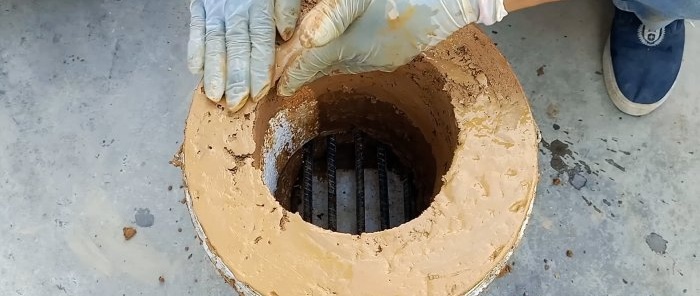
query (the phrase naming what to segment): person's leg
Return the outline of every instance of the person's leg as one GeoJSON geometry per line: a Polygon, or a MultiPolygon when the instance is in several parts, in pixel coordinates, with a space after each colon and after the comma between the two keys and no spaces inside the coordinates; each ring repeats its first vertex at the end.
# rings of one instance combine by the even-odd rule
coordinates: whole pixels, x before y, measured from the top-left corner
{"type": "Polygon", "coordinates": [[[511,12],[523,9],[540,5],[553,2],[557,2],[561,0],[505,0],[504,5],[506,11],[511,12]]]}
{"type": "Polygon", "coordinates": [[[672,21],[680,19],[700,19],[700,1],[694,0],[613,0],[614,6],[621,10],[634,13],[646,26],[653,29],[657,29],[669,25],[672,21]]]}
{"type": "Polygon", "coordinates": [[[606,85],[611,99],[620,110],[628,114],[638,116],[648,114],[660,106],[667,98],[675,82],[679,72],[683,54],[685,37],[684,18],[700,18],[700,0],[613,0],[616,8],[610,35],[603,56],[603,67],[606,85]]]}

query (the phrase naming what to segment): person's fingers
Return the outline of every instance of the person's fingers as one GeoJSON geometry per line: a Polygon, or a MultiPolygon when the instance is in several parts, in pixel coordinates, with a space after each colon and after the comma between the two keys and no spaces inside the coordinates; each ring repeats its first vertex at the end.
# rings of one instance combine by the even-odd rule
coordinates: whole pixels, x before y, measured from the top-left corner
{"type": "Polygon", "coordinates": [[[276,24],[277,29],[282,39],[286,41],[290,39],[293,34],[300,12],[300,4],[301,0],[276,0],[274,4],[274,20],[276,24]]]}
{"type": "Polygon", "coordinates": [[[273,17],[273,0],[256,0],[250,10],[250,22],[249,26],[250,30],[251,55],[250,68],[250,80],[251,96],[255,102],[265,96],[270,89],[275,59],[275,25],[273,17]]]}
{"type": "Polygon", "coordinates": [[[325,45],[334,39],[342,35],[349,26],[359,17],[363,14],[373,0],[323,0],[314,7],[304,18],[300,26],[300,40],[302,45],[307,48],[318,47],[325,45]]]}
{"type": "Polygon", "coordinates": [[[248,8],[243,8],[232,1],[228,1],[225,8],[226,22],[226,41],[225,45],[227,66],[226,97],[227,107],[232,111],[236,111],[243,107],[250,95],[250,73],[251,43],[249,29],[249,15],[248,8]]]}
{"type": "Polygon", "coordinates": [[[224,84],[226,64],[226,50],[224,34],[224,19],[216,16],[222,16],[223,4],[218,5],[206,5],[207,12],[210,16],[206,18],[205,52],[204,69],[204,80],[205,92],[208,98],[216,102],[220,100],[224,92],[224,84]]]}
{"type": "Polygon", "coordinates": [[[190,24],[190,33],[188,45],[188,69],[194,74],[200,73],[204,67],[205,39],[205,12],[204,5],[202,0],[192,0],[190,4],[191,19],[190,24]]]}
{"type": "Polygon", "coordinates": [[[289,64],[282,74],[277,86],[278,94],[284,96],[290,96],[305,84],[317,79],[329,73],[328,69],[338,62],[339,55],[335,46],[325,46],[327,47],[307,49],[303,50],[301,54],[289,62],[289,64]]]}
{"type": "Polygon", "coordinates": [[[207,19],[207,33],[205,37],[204,70],[204,91],[209,99],[218,102],[224,94],[224,78],[226,67],[226,47],[224,39],[224,22],[220,19],[207,19]]]}
{"type": "Polygon", "coordinates": [[[303,51],[304,47],[300,43],[298,35],[294,35],[289,41],[278,46],[275,52],[275,67],[273,81],[277,81],[279,80],[287,65],[303,51]]]}

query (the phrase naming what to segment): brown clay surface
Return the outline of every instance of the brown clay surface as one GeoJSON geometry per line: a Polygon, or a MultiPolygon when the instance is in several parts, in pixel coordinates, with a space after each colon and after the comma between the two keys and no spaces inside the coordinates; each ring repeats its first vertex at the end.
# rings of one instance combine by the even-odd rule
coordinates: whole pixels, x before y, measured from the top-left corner
{"type": "Polygon", "coordinates": [[[391,73],[373,73],[322,79],[304,88],[291,98],[281,98],[271,95],[258,105],[250,102],[240,113],[232,114],[206,100],[201,91],[196,91],[186,128],[182,156],[184,172],[193,211],[212,251],[234,275],[236,287],[254,290],[264,295],[457,295],[476,292],[501,271],[505,261],[520,238],[531,209],[537,181],[537,151],[538,133],[524,94],[509,65],[488,38],[470,25],[411,64],[391,73]],[[433,140],[431,148],[437,164],[448,164],[432,204],[421,216],[396,228],[357,236],[328,231],[303,221],[299,215],[284,211],[264,184],[265,148],[274,144],[274,137],[265,136],[278,110],[306,114],[290,124],[299,128],[284,153],[288,153],[319,132],[318,125],[309,119],[318,118],[316,104],[307,99],[335,93],[371,94],[378,99],[398,104],[424,136],[433,140]],[[283,109],[291,104],[294,109],[283,109]]]}

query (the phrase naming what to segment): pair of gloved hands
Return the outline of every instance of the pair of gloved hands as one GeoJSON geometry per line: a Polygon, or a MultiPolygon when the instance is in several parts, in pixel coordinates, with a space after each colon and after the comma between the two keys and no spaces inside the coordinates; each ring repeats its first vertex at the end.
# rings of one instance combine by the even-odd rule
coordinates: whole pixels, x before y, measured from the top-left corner
{"type": "Polygon", "coordinates": [[[279,94],[289,96],[302,86],[325,75],[367,72],[376,70],[391,71],[409,62],[421,52],[437,44],[459,29],[473,22],[483,23],[489,25],[500,20],[507,14],[502,0],[322,0],[308,13],[295,31],[301,0],[192,0],[190,40],[188,46],[188,67],[194,73],[204,71],[204,85],[207,98],[219,102],[225,92],[228,109],[233,111],[240,110],[248,99],[258,100],[265,96],[274,83],[273,79],[275,58],[275,29],[287,41],[295,33],[304,49],[289,61],[280,78],[277,88],[279,94]]]}

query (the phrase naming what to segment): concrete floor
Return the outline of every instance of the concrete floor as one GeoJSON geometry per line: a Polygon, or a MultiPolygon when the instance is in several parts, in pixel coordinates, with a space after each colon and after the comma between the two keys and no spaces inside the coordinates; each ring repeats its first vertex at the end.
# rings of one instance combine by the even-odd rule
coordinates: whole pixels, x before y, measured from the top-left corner
{"type": "MultiPolygon", "coordinates": [[[[180,146],[184,121],[196,79],[187,72],[184,60],[189,18],[186,1],[76,1],[38,1],[0,0],[0,145],[4,155],[0,159],[0,190],[4,205],[0,210],[0,295],[232,295],[232,289],[222,281],[200,247],[182,199],[180,170],[167,163],[180,146]],[[135,226],[139,234],[125,244],[121,231],[127,225],[135,226]]],[[[601,72],[601,52],[610,22],[611,5],[603,1],[568,1],[511,15],[505,22],[486,29],[510,60],[528,94],[543,135],[540,160],[542,180],[529,227],[512,260],[512,271],[492,284],[482,295],[700,295],[699,205],[700,137],[695,127],[700,126],[698,71],[700,58],[689,54],[700,52],[700,30],[689,25],[685,65],[672,97],[659,111],[640,119],[619,114],[607,97],[601,72]]]]}

